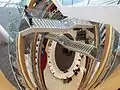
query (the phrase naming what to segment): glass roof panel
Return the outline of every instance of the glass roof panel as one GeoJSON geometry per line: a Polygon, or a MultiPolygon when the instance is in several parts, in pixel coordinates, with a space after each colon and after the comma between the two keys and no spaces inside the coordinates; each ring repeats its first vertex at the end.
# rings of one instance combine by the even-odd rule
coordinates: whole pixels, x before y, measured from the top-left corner
{"type": "Polygon", "coordinates": [[[89,5],[106,5],[117,4],[118,0],[90,0],[89,5]]]}
{"type": "Polygon", "coordinates": [[[60,1],[62,5],[71,5],[85,1],[86,0],[58,0],[60,1]]]}
{"type": "Polygon", "coordinates": [[[117,4],[119,0],[58,0],[62,3],[61,4],[66,6],[67,5],[71,5],[80,6],[84,6],[88,5],[92,6],[101,5],[117,5],[117,4]]]}

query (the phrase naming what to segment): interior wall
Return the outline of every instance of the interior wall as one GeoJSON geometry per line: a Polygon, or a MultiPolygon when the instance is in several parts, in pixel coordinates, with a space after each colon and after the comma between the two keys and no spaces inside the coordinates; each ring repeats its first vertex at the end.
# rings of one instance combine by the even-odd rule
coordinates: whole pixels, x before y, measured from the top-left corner
{"type": "Polygon", "coordinates": [[[67,16],[71,18],[78,18],[91,21],[99,22],[107,24],[110,24],[120,32],[120,17],[119,19],[120,15],[120,8],[116,6],[106,6],[102,7],[93,6],[89,7],[63,7],[61,10],[63,14],[63,15],[67,16]],[[74,10],[74,14],[73,12],[74,10]]]}
{"type": "Polygon", "coordinates": [[[66,6],[62,6],[60,2],[57,0],[52,0],[54,3],[64,16],[68,16],[70,18],[79,18],[85,20],[97,22],[108,24],[111,24],[119,33],[120,31],[120,17],[119,19],[120,15],[120,7],[118,6],[86,6],[88,7],[84,6],[72,6],[70,7],[66,6]]]}

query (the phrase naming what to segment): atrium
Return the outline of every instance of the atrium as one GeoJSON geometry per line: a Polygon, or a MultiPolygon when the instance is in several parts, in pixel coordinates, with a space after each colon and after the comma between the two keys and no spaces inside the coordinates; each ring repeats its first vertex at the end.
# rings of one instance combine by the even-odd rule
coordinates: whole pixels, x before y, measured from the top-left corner
{"type": "Polygon", "coordinates": [[[120,2],[119,0],[0,0],[0,71],[0,90],[120,90],[120,21],[119,17],[120,15],[120,10],[119,6],[120,2]]]}

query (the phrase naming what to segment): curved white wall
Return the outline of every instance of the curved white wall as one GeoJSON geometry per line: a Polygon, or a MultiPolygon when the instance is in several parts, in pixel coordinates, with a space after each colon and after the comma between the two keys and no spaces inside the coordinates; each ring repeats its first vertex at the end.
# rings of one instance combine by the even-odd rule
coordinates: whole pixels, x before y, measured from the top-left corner
{"type": "Polygon", "coordinates": [[[0,25],[0,45],[3,41],[4,42],[8,43],[10,39],[11,42],[13,42],[13,40],[10,36],[9,38],[9,35],[4,28],[0,25]]]}
{"type": "Polygon", "coordinates": [[[101,22],[101,23],[110,24],[119,32],[120,32],[120,7],[116,6],[62,6],[58,0],[53,0],[54,3],[58,8],[64,16],[68,16],[70,18],[78,18],[90,21],[101,22]]]}
{"type": "Polygon", "coordinates": [[[107,24],[111,24],[114,28],[118,30],[118,32],[120,32],[119,28],[120,30],[120,8],[116,6],[110,6],[112,7],[108,6],[101,7],[93,6],[89,6],[87,7],[63,7],[61,10],[63,14],[63,15],[67,16],[71,18],[78,18],[91,21],[99,22],[107,24]],[[74,14],[73,12],[74,10],[74,14]]]}

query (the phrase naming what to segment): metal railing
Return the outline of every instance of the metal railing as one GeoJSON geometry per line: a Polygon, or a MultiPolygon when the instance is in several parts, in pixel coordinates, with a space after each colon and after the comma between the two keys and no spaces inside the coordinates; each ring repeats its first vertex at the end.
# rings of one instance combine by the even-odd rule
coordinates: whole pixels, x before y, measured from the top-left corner
{"type": "Polygon", "coordinates": [[[11,41],[9,40],[8,46],[9,61],[11,67],[15,80],[17,83],[16,84],[20,87],[16,89],[22,90],[26,89],[24,88],[28,86],[27,85],[25,82],[21,72],[19,69],[18,61],[17,57],[18,58],[16,50],[17,46],[17,38],[19,31],[20,24],[21,22],[21,18],[16,17],[10,20],[8,25],[7,28],[9,36],[11,36],[8,38],[11,39],[9,38],[11,37],[13,40],[13,42],[9,42],[11,41]]]}
{"type": "Polygon", "coordinates": [[[97,58],[96,57],[97,48],[96,50],[95,46],[82,43],[77,41],[73,41],[62,35],[52,34],[48,34],[44,37],[55,40],[56,41],[62,45],[64,47],[69,49],[70,50],[71,50],[82,53],[92,58],[93,59],[97,58]]]}

